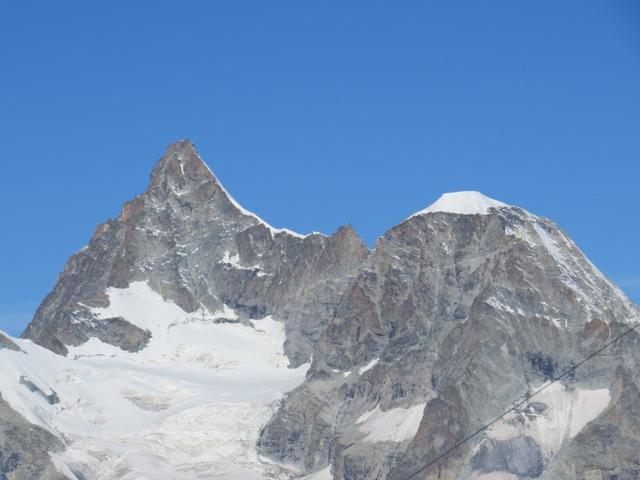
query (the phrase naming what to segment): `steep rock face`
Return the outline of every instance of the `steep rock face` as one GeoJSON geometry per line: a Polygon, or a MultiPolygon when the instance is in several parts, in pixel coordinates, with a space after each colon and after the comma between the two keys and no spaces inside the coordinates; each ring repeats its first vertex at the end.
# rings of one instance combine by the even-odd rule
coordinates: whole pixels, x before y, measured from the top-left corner
{"type": "MultiPolygon", "coordinates": [[[[431,207],[409,218],[382,237],[344,297],[333,319],[316,344],[311,370],[305,383],[288,394],[278,413],[264,429],[259,444],[264,454],[311,471],[330,465],[334,479],[480,478],[484,475],[502,475],[506,478],[556,478],[552,472],[567,458],[561,448],[573,443],[566,428],[543,435],[538,420],[508,418],[505,422],[525,422],[519,429],[509,423],[500,426],[502,434],[489,432],[478,436],[424,470],[420,469],[508,408],[515,401],[611,340],[639,317],[636,309],[621,292],[597,271],[567,236],[550,221],[465,191],[464,197],[446,196],[431,207]],[[424,404],[423,415],[405,437],[372,441],[362,417],[377,408],[383,413],[410,409],[424,404]]],[[[566,420],[562,415],[580,415],[597,418],[566,399],[578,398],[592,404],[614,389],[614,372],[621,362],[638,371],[637,334],[632,332],[609,359],[583,366],[540,406],[540,417],[566,420]]],[[[634,425],[622,424],[623,437],[637,438],[634,425]]],[[[397,429],[396,413],[379,428],[397,429]]],[[[579,450],[584,464],[590,453],[579,450]]]]}
{"type": "Polygon", "coordinates": [[[10,408],[6,401],[0,396],[0,479],[51,480],[61,480],[66,478],[55,470],[48,453],[63,450],[63,445],[61,441],[50,433],[42,428],[31,424],[10,408]]]}
{"type": "Polygon", "coordinates": [[[99,226],[87,247],[70,258],[53,291],[46,297],[23,336],[63,355],[69,346],[80,345],[93,336],[129,351],[142,350],[148,341],[148,333],[120,319],[97,322],[90,308],[107,306],[106,290],[110,287],[124,288],[134,281],[145,281],[165,298],[174,302],[189,313],[200,309],[208,315],[224,310],[225,306],[241,313],[244,320],[274,314],[287,325],[286,350],[295,367],[307,361],[313,344],[335,309],[342,292],[350,282],[355,271],[368,255],[368,251],[351,227],[343,227],[330,237],[319,234],[304,236],[282,229],[274,229],[254,215],[242,209],[229,195],[201,159],[190,142],[182,141],[170,146],[155,168],[147,191],[126,204],[118,217],[99,226]]]}

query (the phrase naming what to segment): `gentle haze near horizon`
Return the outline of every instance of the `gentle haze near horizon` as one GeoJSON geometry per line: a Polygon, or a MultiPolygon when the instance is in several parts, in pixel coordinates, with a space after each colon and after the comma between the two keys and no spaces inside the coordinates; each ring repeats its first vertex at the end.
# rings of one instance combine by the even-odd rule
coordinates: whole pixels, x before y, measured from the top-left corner
{"type": "Polygon", "coordinates": [[[232,195],[243,205],[273,225],[303,232],[330,232],[350,222],[370,246],[385,231],[448,191],[473,190],[553,219],[568,232],[589,258],[636,302],[640,301],[640,193],[640,3],[633,1],[504,2],[181,2],[56,2],[6,2],[0,20],[2,181],[3,234],[0,238],[0,329],[19,335],[69,257],[88,242],[96,225],[117,214],[123,203],[145,189],[152,168],[168,144],[184,137],[194,141],[201,155],[232,195]]]}

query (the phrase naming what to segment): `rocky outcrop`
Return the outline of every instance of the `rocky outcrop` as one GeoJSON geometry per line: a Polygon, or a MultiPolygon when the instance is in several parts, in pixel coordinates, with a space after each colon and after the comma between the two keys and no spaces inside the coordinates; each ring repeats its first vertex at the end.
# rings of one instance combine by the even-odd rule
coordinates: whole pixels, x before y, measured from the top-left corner
{"type": "Polygon", "coordinates": [[[0,349],[4,348],[9,349],[15,351],[20,351],[20,348],[8,337],[2,333],[0,331],[0,349]]]}
{"type": "Polygon", "coordinates": [[[22,375],[19,379],[19,383],[25,386],[29,391],[38,395],[44,399],[48,404],[53,405],[58,404],[60,400],[56,392],[52,390],[50,392],[46,393],[26,376],[22,375]]]}
{"type": "Polygon", "coordinates": [[[64,449],[61,441],[50,433],[40,427],[31,424],[10,408],[0,394],[0,480],[62,480],[66,477],[56,471],[50,458],[50,452],[55,452],[64,449]]]}

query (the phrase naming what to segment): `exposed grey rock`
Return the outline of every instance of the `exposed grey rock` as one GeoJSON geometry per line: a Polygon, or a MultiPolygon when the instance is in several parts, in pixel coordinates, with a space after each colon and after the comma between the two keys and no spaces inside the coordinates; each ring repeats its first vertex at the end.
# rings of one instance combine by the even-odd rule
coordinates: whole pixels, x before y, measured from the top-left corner
{"type": "Polygon", "coordinates": [[[1,333],[0,334],[0,349],[4,348],[16,351],[20,351],[21,349],[10,339],[5,335],[1,333]]]}
{"type": "Polygon", "coordinates": [[[543,471],[543,459],[538,444],[530,437],[516,437],[518,438],[502,441],[490,439],[484,444],[480,446],[479,452],[473,457],[472,464],[474,469],[487,473],[497,471],[502,471],[509,472],[522,477],[539,477],[543,471]]]}
{"type": "Polygon", "coordinates": [[[66,478],[56,471],[50,459],[49,452],[55,452],[64,449],[61,441],[50,433],[39,427],[31,424],[9,407],[0,394],[0,480],[61,480],[66,478]]]}
{"type": "Polygon", "coordinates": [[[25,376],[20,376],[19,382],[27,388],[33,393],[36,393],[42,397],[48,404],[53,405],[59,403],[59,398],[56,392],[52,390],[48,393],[46,393],[29,379],[25,376]]]}
{"type": "Polygon", "coordinates": [[[89,333],[90,336],[95,336],[105,343],[117,346],[123,350],[131,352],[136,352],[141,350],[147,346],[151,335],[149,331],[141,329],[131,324],[121,317],[115,317],[113,318],[101,319],[93,324],[94,328],[89,333]]]}

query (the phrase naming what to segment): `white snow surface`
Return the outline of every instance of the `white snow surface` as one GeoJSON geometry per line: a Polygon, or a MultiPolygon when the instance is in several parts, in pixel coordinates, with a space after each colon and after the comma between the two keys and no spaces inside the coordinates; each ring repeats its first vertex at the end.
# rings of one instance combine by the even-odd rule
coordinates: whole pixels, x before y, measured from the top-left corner
{"type": "Polygon", "coordinates": [[[513,413],[489,429],[487,436],[496,440],[507,440],[523,435],[532,437],[540,447],[546,459],[550,458],[559,451],[565,441],[573,438],[590,422],[599,416],[607,407],[611,399],[609,389],[600,389],[592,390],[576,388],[570,388],[558,382],[550,385],[532,398],[528,405],[538,402],[545,405],[545,410],[539,413],[526,407],[521,410],[526,413],[513,413]],[[520,416],[523,422],[514,421],[516,416],[520,416]]]}
{"type": "Polygon", "coordinates": [[[135,282],[125,289],[109,289],[110,307],[93,309],[99,318],[119,316],[140,327],[151,331],[153,335],[147,348],[137,353],[128,353],[93,338],[85,344],[70,348],[67,358],[59,356],[27,340],[13,339],[25,353],[0,348],[0,392],[12,407],[28,420],[49,430],[65,442],[67,450],[52,457],[59,470],[74,479],[73,471],[91,472],[87,479],[186,479],[201,478],[239,480],[290,478],[296,471],[260,458],[254,448],[260,428],[272,415],[282,394],[303,381],[308,365],[291,370],[283,351],[284,325],[271,317],[253,321],[253,327],[237,323],[214,323],[215,318],[237,318],[229,307],[219,312],[200,311],[190,315],[173,303],[165,300],[144,282],[135,282]],[[23,374],[45,392],[56,391],[61,402],[53,406],[18,382],[23,374]]]}
{"type": "Polygon", "coordinates": [[[470,480],[520,480],[517,476],[509,472],[499,471],[487,473],[482,474],[478,472],[474,472],[470,478],[470,480]]]}
{"type": "Polygon", "coordinates": [[[400,442],[413,439],[416,434],[423,416],[426,405],[426,403],[422,403],[406,408],[395,408],[385,411],[381,410],[379,406],[368,412],[360,416],[356,421],[359,430],[366,434],[363,441],[373,443],[387,441],[396,442],[400,442]]]}
{"type": "Polygon", "coordinates": [[[302,480],[332,480],[331,469],[331,465],[330,465],[322,469],[309,475],[302,477],[302,480]]]}
{"type": "Polygon", "coordinates": [[[496,209],[509,207],[509,205],[490,198],[477,191],[462,191],[443,194],[435,203],[424,209],[413,214],[410,218],[421,215],[438,212],[461,214],[488,214],[490,209],[494,208],[496,209]]]}
{"type": "MultiPolygon", "coordinates": [[[[368,364],[360,368],[359,367],[358,374],[360,375],[364,374],[367,371],[371,369],[375,366],[376,366],[379,361],[379,358],[374,358],[376,359],[371,360],[368,364]]],[[[348,376],[348,374],[344,376],[348,376]]]]}

